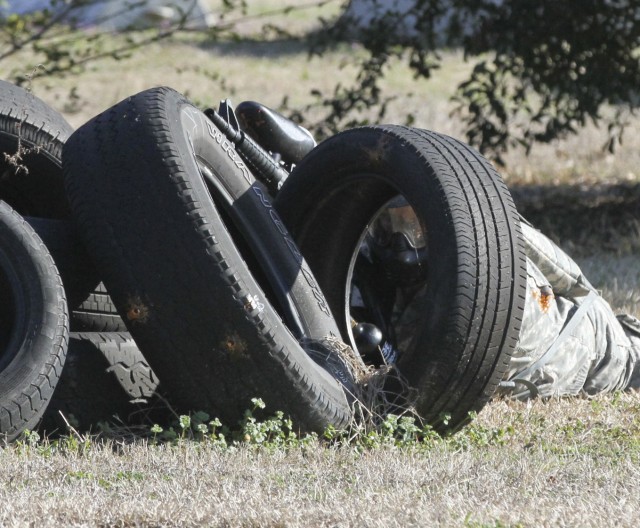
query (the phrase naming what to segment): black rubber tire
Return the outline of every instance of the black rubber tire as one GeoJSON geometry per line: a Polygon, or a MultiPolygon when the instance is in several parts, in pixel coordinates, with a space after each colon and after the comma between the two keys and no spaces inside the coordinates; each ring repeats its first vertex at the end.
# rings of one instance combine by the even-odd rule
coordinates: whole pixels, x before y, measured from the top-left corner
{"type": "Polygon", "coordinates": [[[46,245],[52,256],[61,274],[70,310],[70,328],[72,332],[127,332],[126,327],[103,284],[99,281],[99,274],[71,220],[65,220],[34,217],[26,217],[26,219],[46,245]]]}
{"type": "Polygon", "coordinates": [[[128,331],[125,323],[118,313],[117,309],[108,293],[104,284],[100,282],[83,301],[75,306],[71,314],[71,330],[75,332],[124,332],[128,331]]]}
{"type": "Polygon", "coordinates": [[[67,422],[77,430],[88,430],[102,422],[115,422],[117,417],[124,426],[147,421],[151,412],[155,421],[169,421],[169,410],[164,406],[164,417],[157,412],[163,406],[158,404],[156,397],[159,381],[128,333],[99,333],[95,332],[77,333],[72,332],[69,336],[69,347],[64,371],[41,423],[40,429],[48,434],[56,432],[67,432],[67,422]]]}
{"type": "Polygon", "coordinates": [[[16,165],[6,160],[5,156],[0,156],[0,198],[9,204],[23,216],[37,216],[51,218],[68,218],[70,213],[64,190],[61,162],[62,150],[65,141],[71,134],[73,129],[60,114],[31,93],[13,84],[0,80],[0,153],[11,155],[15,155],[21,147],[29,152],[14,161],[26,170],[17,170],[16,165]]]}
{"type": "Polygon", "coordinates": [[[345,303],[351,259],[364,231],[376,212],[394,196],[402,193],[426,227],[428,256],[427,301],[422,327],[416,328],[419,345],[399,358],[398,369],[419,392],[417,408],[422,417],[441,431],[455,430],[468,421],[470,411],[479,411],[494,393],[507,368],[519,334],[525,295],[526,272],[521,230],[516,210],[504,182],[486,160],[465,144],[437,133],[397,126],[358,128],[338,134],[322,143],[297,166],[279,193],[275,205],[312,268],[347,341],[349,323],[345,303]]]}
{"type": "MultiPolygon", "coordinates": [[[[341,427],[351,420],[352,411],[340,383],[308,357],[266,298],[237,249],[203,179],[195,157],[205,161],[218,178],[232,186],[241,181],[251,184],[250,175],[234,150],[205,117],[197,129],[190,126],[202,114],[182,96],[167,88],[157,88],[132,96],[84,124],[66,143],[63,160],[67,192],[75,218],[116,306],[140,348],[160,378],[173,403],[186,410],[203,410],[230,423],[241,418],[253,397],[262,397],[272,411],[279,409],[290,415],[301,429],[323,430],[329,425],[341,427]]],[[[322,315],[334,324],[330,314],[322,315]]]]}
{"type": "Polygon", "coordinates": [[[54,260],[62,278],[70,310],[84,302],[90,292],[95,289],[99,281],[99,275],[90,257],[86,252],[84,244],[75,231],[71,220],[55,219],[36,217],[25,217],[25,219],[43,241],[54,260]]]}
{"type": "Polygon", "coordinates": [[[9,441],[15,439],[26,429],[34,429],[43,414],[61,375],[65,360],[68,341],[68,320],[67,305],[61,279],[54,262],[46,247],[26,221],[5,202],[0,201],[0,305],[0,433],[9,441]]]}
{"type": "Polygon", "coordinates": [[[72,334],[80,338],[91,339],[95,345],[107,360],[109,364],[108,372],[113,373],[121,388],[125,392],[129,399],[148,399],[154,396],[159,386],[159,380],[138,348],[130,334],[122,332],[112,332],[108,333],[84,333],[72,334]]]}

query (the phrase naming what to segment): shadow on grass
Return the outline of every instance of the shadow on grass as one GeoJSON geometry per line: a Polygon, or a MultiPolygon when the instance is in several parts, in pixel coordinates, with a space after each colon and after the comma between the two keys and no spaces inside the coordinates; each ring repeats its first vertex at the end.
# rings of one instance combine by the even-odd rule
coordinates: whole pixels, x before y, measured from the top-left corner
{"type": "Polygon", "coordinates": [[[575,185],[567,184],[556,186],[516,186],[510,189],[519,212],[537,228],[562,246],[569,244],[583,254],[588,254],[605,251],[620,254],[640,253],[640,183],[604,183],[594,185],[579,184],[575,185]]]}

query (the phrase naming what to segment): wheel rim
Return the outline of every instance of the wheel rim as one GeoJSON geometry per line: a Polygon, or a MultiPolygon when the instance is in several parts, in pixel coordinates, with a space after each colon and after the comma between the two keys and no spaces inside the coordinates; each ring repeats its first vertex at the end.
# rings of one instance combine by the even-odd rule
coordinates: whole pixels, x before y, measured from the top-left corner
{"type": "MultiPolygon", "coordinates": [[[[379,347],[380,361],[384,363],[395,363],[409,341],[407,318],[413,313],[414,317],[423,312],[424,299],[428,283],[428,270],[426,252],[427,230],[413,208],[402,195],[396,195],[377,210],[363,229],[352,254],[347,272],[344,294],[344,318],[350,343],[363,357],[368,356],[368,362],[377,363],[370,349],[370,344],[359,335],[363,323],[372,324],[381,331],[383,340],[379,347]],[[414,225],[411,231],[413,242],[406,250],[416,255],[411,262],[384,262],[383,257],[391,257],[394,249],[389,247],[394,242],[392,235],[401,232],[402,225],[390,225],[391,211],[401,211],[405,221],[409,219],[414,225]],[[404,266],[408,272],[415,266],[417,271],[413,278],[397,276],[404,266]],[[404,322],[401,332],[398,326],[400,322],[404,322]],[[381,254],[380,247],[388,251],[381,254]]],[[[395,247],[396,252],[405,252],[395,247]]]]}

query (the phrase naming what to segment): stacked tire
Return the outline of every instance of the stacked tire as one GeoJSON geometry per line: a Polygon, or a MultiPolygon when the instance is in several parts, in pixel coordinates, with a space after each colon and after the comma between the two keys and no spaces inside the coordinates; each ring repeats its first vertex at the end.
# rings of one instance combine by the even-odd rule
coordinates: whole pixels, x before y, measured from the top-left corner
{"type": "Polygon", "coordinates": [[[43,418],[41,429],[50,434],[68,431],[69,426],[79,431],[95,430],[102,424],[118,424],[126,427],[151,421],[165,423],[171,418],[169,410],[159,396],[159,380],[142,355],[130,335],[125,332],[70,332],[67,360],[61,377],[43,418]]]}
{"type": "Polygon", "coordinates": [[[0,201],[0,305],[0,432],[7,441],[15,440],[25,429],[34,429],[44,413],[60,377],[65,362],[68,339],[68,315],[65,295],[60,276],[53,260],[46,247],[24,219],[4,202],[0,201]]]}
{"type": "Polygon", "coordinates": [[[11,84],[0,81],[0,149],[3,154],[0,160],[0,432],[7,441],[15,439],[26,429],[34,429],[42,417],[62,373],[67,351],[69,324],[66,295],[58,269],[47,247],[22,215],[36,213],[51,217],[68,215],[61,176],[60,165],[63,144],[72,130],[60,115],[26,91],[11,84]]]}

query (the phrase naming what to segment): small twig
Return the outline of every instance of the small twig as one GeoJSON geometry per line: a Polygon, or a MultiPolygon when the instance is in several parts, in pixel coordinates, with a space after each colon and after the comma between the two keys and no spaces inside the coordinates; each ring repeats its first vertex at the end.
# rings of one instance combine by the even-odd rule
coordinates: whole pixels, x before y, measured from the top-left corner
{"type": "Polygon", "coordinates": [[[87,438],[80,434],[69,422],[63,413],[59,409],[58,413],[62,418],[66,425],[68,429],[81,443],[85,443],[87,442],[87,438]]]}

